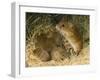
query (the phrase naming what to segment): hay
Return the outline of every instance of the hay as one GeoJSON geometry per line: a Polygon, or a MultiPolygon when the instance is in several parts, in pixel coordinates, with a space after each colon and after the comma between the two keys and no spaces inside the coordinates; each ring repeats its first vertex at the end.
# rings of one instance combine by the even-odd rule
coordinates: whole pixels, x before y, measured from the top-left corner
{"type": "Polygon", "coordinates": [[[64,60],[58,61],[52,60],[44,62],[42,62],[39,58],[34,55],[33,54],[33,46],[31,41],[26,47],[26,60],[25,58],[26,62],[26,67],[34,67],[47,66],[58,66],[71,65],[80,65],[89,64],[89,46],[86,47],[82,49],[82,52],[81,50],[80,55],[77,56],[73,55],[70,56],[70,60],[69,58],[65,58],[64,60]]]}

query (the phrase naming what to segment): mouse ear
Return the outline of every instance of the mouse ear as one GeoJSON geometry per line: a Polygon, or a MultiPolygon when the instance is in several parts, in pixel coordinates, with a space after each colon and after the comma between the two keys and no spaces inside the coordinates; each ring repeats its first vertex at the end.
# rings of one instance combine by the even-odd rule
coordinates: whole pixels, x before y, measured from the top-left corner
{"type": "Polygon", "coordinates": [[[60,21],[61,23],[61,21],[64,16],[63,14],[60,14],[56,16],[55,15],[54,19],[57,25],[60,21]]]}
{"type": "Polygon", "coordinates": [[[67,22],[68,20],[67,16],[64,15],[61,20],[60,22],[67,22]]]}

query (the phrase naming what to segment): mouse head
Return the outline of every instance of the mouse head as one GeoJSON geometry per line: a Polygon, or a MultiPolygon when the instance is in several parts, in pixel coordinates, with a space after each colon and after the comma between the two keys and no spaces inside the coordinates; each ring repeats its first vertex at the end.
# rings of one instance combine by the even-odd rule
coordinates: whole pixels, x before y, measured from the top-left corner
{"type": "Polygon", "coordinates": [[[73,24],[69,22],[68,21],[66,16],[62,17],[62,18],[56,26],[56,29],[59,31],[67,31],[68,32],[73,30],[72,27],[73,29],[73,24]]]}

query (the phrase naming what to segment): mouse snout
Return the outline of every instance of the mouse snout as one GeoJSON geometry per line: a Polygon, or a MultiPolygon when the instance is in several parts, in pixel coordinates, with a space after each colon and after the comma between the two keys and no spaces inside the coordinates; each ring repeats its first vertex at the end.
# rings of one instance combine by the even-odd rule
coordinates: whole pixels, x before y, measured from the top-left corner
{"type": "Polygon", "coordinates": [[[56,25],[56,29],[59,30],[58,25],[56,25]]]}

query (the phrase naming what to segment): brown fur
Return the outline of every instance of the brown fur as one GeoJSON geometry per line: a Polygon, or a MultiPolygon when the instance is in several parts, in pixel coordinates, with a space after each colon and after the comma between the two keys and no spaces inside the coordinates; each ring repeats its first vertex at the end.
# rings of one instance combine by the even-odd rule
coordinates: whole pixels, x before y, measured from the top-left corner
{"type": "Polygon", "coordinates": [[[63,17],[61,21],[56,25],[56,29],[66,38],[66,41],[67,39],[69,43],[70,43],[74,50],[77,55],[78,55],[82,48],[83,48],[83,44],[82,39],[78,30],[76,26],[70,22],[69,23],[66,19],[66,17],[63,17]]]}
{"type": "Polygon", "coordinates": [[[38,58],[42,61],[49,61],[51,59],[49,54],[44,50],[40,48],[38,48],[34,50],[33,53],[36,57],[37,55],[37,59],[38,58]]]}
{"type": "Polygon", "coordinates": [[[49,53],[51,53],[51,52],[53,49],[54,48],[58,46],[59,46],[63,45],[60,43],[62,43],[61,36],[62,35],[60,35],[56,32],[54,32],[49,35],[49,36],[45,34],[41,34],[41,35],[37,37],[37,42],[35,43],[35,47],[38,48],[42,48],[43,49],[49,53]]]}
{"type": "Polygon", "coordinates": [[[68,56],[66,52],[63,48],[57,47],[56,48],[55,47],[51,53],[52,60],[59,61],[63,60],[68,57],[68,56]]]}

